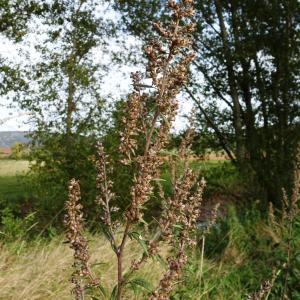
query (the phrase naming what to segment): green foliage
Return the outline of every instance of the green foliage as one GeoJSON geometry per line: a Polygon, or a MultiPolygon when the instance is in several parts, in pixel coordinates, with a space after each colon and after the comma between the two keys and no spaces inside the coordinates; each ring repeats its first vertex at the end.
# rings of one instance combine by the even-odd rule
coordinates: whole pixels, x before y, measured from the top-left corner
{"type": "Polygon", "coordinates": [[[36,201],[35,205],[39,213],[47,222],[53,218],[54,223],[60,220],[60,216],[62,212],[64,200],[67,198],[67,187],[68,181],[75,175],[81,181],[82,187],[82,194],[85,200],[85,206],[87,210],[87,214],[92,218],[93,212],[94,200],[96,196],[96,185],[95,183],[96,173],[93,162],[93,158],[95,155],[95,139],[82,136],[72,137],[72,149],[66,153],[66,139],[64,135],[55,134],[46,136],[41,144],[32,149],[31,158],[34,161],[31,166],[30,176],[36,201]]]}
{"type": "Polygon", "coordinates": [[[128,232],[128,235],[131,240],[133,240],[137,241],[141,248],[142,248],[143,252],[144,253],[148,256],[149,255],[148,252],[147,246],[145,241],[141,235],[141,233],[133,231],[132,232],[128,232]]]}
{"type": "Polygon", "coordinates": [[[229,207],[224,217],[219,220],[205,240],[205,252],[204,267],[202,273],[200,268],[201,252],[200,244],[195,252],[189,254],[189,262],[185,269],[183,279],[171,299],[233,299],[245,299],[247,295],[252,294],[257,291],[262,283],[267,280],[273,281],[273,285],[268,299],[276,300],[282,298],[283,294],[289,299],[298,299],[299,295],[298,291],[300,266],[299,261],[300,217],[299,213],[294,220],[292,235],[288,233],[290,223],[282,223],[281,218],[276,218],[277,225],[271,225],[267,214],[261,214],[256,205],[238,213],[234,207],[229,207]],[[291,261],[287,265],[287,244],[291,240],[291,261]],[[287,291],[284,293],[286,273],[287,275],[287,291]],[[201,277],[201,286],[199,284],[201,277]]]}
{"type": "Polygon", "coordinates": [[[0,13],[1,17],[0,28],[0,32],[8,37],[13,39],[15,41],[20,41],[27,32],[27,28],[28,22],[33,15],[39,15],[43,13],[43,12],[47,10],[47,4],[42,5],[38,2],[40,1],[24,0],[10,1],[8,0],[0,0],[0,13]]]}
{"type": "Polygon", "coordinates": [[[129,191],[128,187],[131,185],[133,176],[133,166],[129,165],[125,165],[121,163],[121,159],[120,154],[118,150],[120,143],[120,131],[123,125],[122,120],[125,115],[125,109],[126,101],[120,100],[115,103],[112,109],[111,116],[111,123],[102,139],[103,145],[109,158],[109,161],[112,167],[112,176],[114,184],[113,187],[113,192],[117,195],[116,204],[122,211],[128,206],[130,199],[129,191]]]}
{"type": "MultiPolygon", "coordinates": [[[[192,64],[190,82],[186,90],[193,100],[197,111],[197,126],[198,138],[195,143],[197,153],[201,153],[204,149],[210,148],[219,151],[221,147],[228,153],[232,153],[238,166],[252,181],[251,186],[256,185],[256,193],[260,198],[280,204],[280,190],[283,186],[290,193],[291,185],[292,162],[295,156],[295,150],[299,141],[299,82],[298,78],[299,70],[299,39],[295,38],[299,35],[298,21],[300,14],[300,6],[297,0],[290,1],[284,0],[266,3],[259,1],[207,1],[195,1],[196,26],[193,49],[196,53],[196,57],[192,64]]],[[[121,11],[126,29],[140,38],[147,39],[150,34],[152,21],[158,17],[162,18],[165,14],[163,7],[164,1],[139,2],[115,1],[115,8],[121,11]]]]}
{"type": "Polygon", "coordinates": [[[236,167],[232,162],[228,161],[191,161],[190,163],[193,169],[199,170],[201,176],[204,176],[208,183],[207,191],[211,190],[215,191],[219,190],[226,193],[226,189],[228,191],[233,190],[238,191],[238,185],[242,190],[242,187],[246,185],[245,178],[241,177],[241,175],[236,167]]]}
{"type": "Polygon", "coordinates": [[[11,210],[15,216],[23,217],[27,214],[33,211],[34,207],[34,202],[32,184],[31,180],[27,176],[23,176],[19,175],[20,176],[0,176],[0,210],[7,208],[11,210]]]}
{"type": "Polygon", "coordinates": [[[138,295],[141,289],[143,289],[149,292],[151,292],[153,291],[153,287],[151,283],[150,283],[144,278],[137,277],[127,282],[127,286],[128,284],[132,289],[135,295],[138,295]]]}
{"type": "Polygon", "coordinates": [[[298,208],[295,212],[290,211],[290,208],[286,207],[283,211],[274,216],[270,211],[268,223],[264,228],[268,238],[274,247],[272,264],[276,269],[281,271],[276,281],[274,296],[289,299],[298,299],[300,295],[299,293],[300,287],[299,281],[300,271],[300,262],[299,258],[300,254],[299,250],[300,236],[300,212],[298,208]]]}
{"type": "Polygon", "coordinates": [[[24,173],[28,168],[28,161],[12,160],[0,160],[0,211],[9,212],[7,215],[11,214],[15,217],[20,221],[25,217],[32,213],[34,209],[34,203],[32,195],[31,181],[24,173]]]}
{"type": "Polygon", "coordinates": [[[35,129],[31,134],[31,175],[35,184],[36,206],[42,216],[47,220],[54,218],[56,221],[61,215],[64,201],[67,196],[67,183],[72,178],[78,178],[84,188],[82,192],[85,201],[84,205],[89,212],[94,212],[90,208],[95,198],[95,173],[92,160],[95,155],[95,147],[97,139],[104,133],[104,122],[103,108],[104,102],[100,95],[101,74],[103,66],[95,62],[93,53],[98,46],[102,46],[102,50],[106,48],[105,38],[106,34],[113,34],[113,29],[109,20],[104,20],[101,15],[95,12],[101,7],[99,2],[93,0],[83,1],[65,1],[50,1],[47,10],[37,21],[44,25],[37,29],[44,41],[35,48],[41,58],[32,66],[28,66],[24,72],[24,77],[30,83],[26,92],[18,101],[21,108],[30,113],[32,123],[35,129]]]}
{"type": "Polygon", "coordinates": [[[151,29],[151,24],[154,19],[157,19],[158,13],[162,22],[163,18],[163,13],[165,13],[165,1],[158,0],[154,0],[150,2],[145,0],[137,2],[131,1],[118,0],[113,3],[115,9],[122,12],[122,26],[128,29],[136,35],[147,39],[147,35],[151,29]]]}
{"type": "MultiPolygon", "coordinates": [[[[275,227],[269,222],[267,214],[262,214],[258,209],[256,204],[252,207],[246,210],[238,211],[232,207],[228,208],[227,212],[211,230],[205,241],[204,263],[202,273],[200,268],[201,254],[201,245],[197,247],[195,251],[188,253],[188,263],[183,272],[182,280],[176,284],[175,290],[170,299],[175,300],[192,300],[196,299],[207,300],[244,300],[250,294],[258,290],[261,284],[267,279],[271,280],[273,267],[277,269],[277,276],[274,281],[274,285],[269,296],[268,300],[277,300],[281,298],[285,277],[285,269],[283,265],[287,260],[286,247],[287,237],[286,224],[282,228],[279,214],[276,219],[281,228],[283,235],[278,234],[279,242],[274,240],[275,227]]],[[[298,299],[298,279],[300,267],[299,260],[300,219],[298,214],[294,222],[292,239],[293,243],[293,256],[288,274],[289,299],[298,299]]],[[[20,240],[17,247],[14,241],[21,232],[22,239],[29,234],[25,232],[34,224],[34,218],[22,223],[20,219],[16,218],[6,211],[5,223],[7,228],[5,232],[11,232],[11,241],[14,247],[7,245],[11,251],[19,253],[24,246],[24,242],[20,240]]],[[[152,280],[154,275],[149,270],[146,276],[133,277],[129,285],[132,299],[144,299],[153,286],[148,283],[154,284],[152,280]]],[[[41,245],[49,250],[50,245],[54,249],[61,244],[61,240],[57,241],[56,233],[52,240],[45,240],[41,245]]],[[[101,299],[110,299],[106,286],[101,288],[101,299]]],[[[99,299],[99,292],[92,289],[87,293],[91,298],[94,294],[95,299],[99,299]]],[[[100,258],[104,256],[109,266],[110,258],[101,252],[100,258]]],[[[106,281],[111,282],[111,274],[107,274],[106,281]]],[[[92,247],[96,252],[99,247],[98,243],[92,247]]],[[[3,234],[0,234],[2,239],[8,242],[3,234]]],[[[39,244],[38,239],[32,243],[39,244]]],[[[132,258],[129,254],[128,264],[132,258]]],[[[4,232],[3,225],[0,230],[4,232]]],[[[165,266],[162,265],[161,273],[165,266]]],[[[28,246],[28,252],[32,252],[28,246]]],[[[113,294],[110,298],[115,299],[113,294]]],[[[68,276],[65,272],[63,276],[68,276]]],[[[42,247],[41,252],[45,251],[42,247]]]]}
{"type": "MultiPolygon", "coordinates": [[[[13,42],[20,42],[27,33],[28,31],[28,24],[33,16],[37,16],[42,14],[48,9],[46,4],[41,5],[40,1],[24,0],[18,0],[14,1],[6,0],[0,0],[0,14],[1,18],[0,23],[0,28],[1,38],[5,37],[10,39],[13,42]]],[[[0,54],[0,72],[1,76],[0,81],[0,95],[8,95],[12,90],[14,93],[17,100],[16,94],[27,89],[26,82],[21,74],[19,67],[11,63],[0,54]]]]}
{"type": "Polygon", "coordinates": [[[11,210],[8,208],[6,208],[2,210],[0,214],[1,218],[1,222],[0,231],[1,239],[3,239],[8,242],[14,241],[17,239],[22,240],[27,238],[30,232],[37,224],[37,222],[35,222],[35,213],[31,213],[26,216],[25,218],[21,218],[15,217],[11,210]]]}
{"type": "Polygon", "coordinates": [[[27,159],[29,156],[29,150],[27,146],[23,143],[19,142],[16,142],[15,144],[11,146],[11,150],[12,152],[10,156],[10,158],[19,160],[20,159],[27,159]]]}

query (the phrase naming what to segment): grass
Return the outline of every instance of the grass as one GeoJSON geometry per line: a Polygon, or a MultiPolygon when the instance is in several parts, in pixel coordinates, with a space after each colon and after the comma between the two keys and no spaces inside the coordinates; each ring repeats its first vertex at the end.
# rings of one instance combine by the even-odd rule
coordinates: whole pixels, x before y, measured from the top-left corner
{"type": "MultiPolygon", "coordinates": [[[[203,271],[200,266],[200,242],[195,250],[188,255],[189,260],[182,277],[175,285],[172,300],[244,300],[250,294],[259,289],[262,282],[271,278],[273,266],[280,268],[286,259],[284,242],[275,249],[272,240],[272,234],[266,230],[267,220],[254,208],[238,218],[233,206],[226,216],[221,219],[206,238],[203,271]]],[[[0,270],[1,300],[38,299],[44,300],[73,299],[70,292],[72,286],[69,280],[72,270],[72,252],[64,241],[64,236],[56,235],[50,239],[44,239],[36,238],[32,240],[22,239],[17,236],[17,240],[10,242],[0,242],[0,270]]],[[[116,264],[113,258],[113,253],[108,243],[103,236],[87,234],[90,247],[92,269],[98,276],[105,287],[111,292],[116,276],[116,264]]],[[[150,260],[141,270],[137,277],[144,278],[155,287],[163,273],[164,267],[159,262],[150,260]]],[[[130,241],[125,252],[125,265],[128,267],[133,258],[137,258],[141,252],[139,246],[134,241],[130,241]]],[[[129,291],[124,300],[139,300],[148,299],[146,294],[142,288],[135,292],[129,291]]],[[[280,293],[282,278],[278,278],[269,300],[281,300],[280,293]]],[[[163,257],[169,255],[167,246],[161,248],[163,257]]],[[[294,241],[299,240],[299,233],[295,232],[294,241]]],[[[288,299],[300,299],[299,293],[288,299]]],[[[291,287],[295,286],[295,294],[299,285],[291,283],[291,287]]],[[[299,269],[297,262],[294,269],[299,269]]],[[[100,298],[106,300],[110,298],[100,298]]]]}
{"type": "MultiPolygon", "coordinates": [[[[245,178],[241,177],[235,166],[229,161],[221,161],[213,160],[209,161],[201,160],[193,160],[189,162],[190,167],[198,173],[199,177],[204,177],[207,183],[205,190],[205,199],[209,201],[213,198],[217,198],[213,202],[223,201],[228,202],[228,200],[233,201],[239,200],[240,201],[245,189],[246,184],[245,182],[245,178]]],[[[163,185],[167,194],[171,192],[171,185],[169,165],[165,163],[161,176],[164,181],[163,185]]],[[[175,169],[179,169],[182,167],[178,164],[175,169]]]]}
{"type": "MultiPolygon", "coordinates": [[[[63,243],[63,237],[54,237],[51,241],[37,240],[30,245],[26,245],[24,241],[17,241],[11,244],[0,245],[1,256],[0,257],[0,283],[1,289],[0,300],[40,300],[73,299],[70,292],[72,286],[69,280],[72,270],[71,264],[73,263],[72,252],[67,245],[63,243]]],[[[113,253],[107,241],[102,237],[97,237],[89,236],[90,243],[91,261],[93,271],[100,276],[101,281],[104,286],[111,290],[116,277],[116,265],[114,260],[112,260],[113,253]]],[[[149,261],[140,272],[140,277],[146,277],[149,282],[156,284],[162,273],[162,266],[157,262],[149,261]]],[[[135,243],[131,241],[125,253],[125,265],[128,266],[133,258],[137,258],[140,251],[135,243]]],[[[124,299],[132,300],[144,299],[141,289],[137,294],[131,293],[124,299]]]]}
{"type": "MultiPolygon", "coordinates": [[[[265,214],[261,214],[253,205],[253,209],[249,208],[242,215],[234,210],[228,209],[224,219],[219,220],[217,225],[206,239],[203,270],[201,270],[199,248],[189,255],[189,261],[183,273],[182,279],[176,283],[175,291],[171,299],[176,300],[239,300],[246,299],[247,295],[256,291],[264,280],[271,278],[273,265],[280,269],[286,260],[285,242],[281,241],[275,248],[273,244],[273,229],[269,227],[265,214]],[[201,285],[198,283],[201,277],[201,285]]],[[[0,300],[73,299],[70,291],[72,286],[69,280],[72,269],[72,252],[64,242],[64,237],[55,233],[49,235],[53,238],[43,239],[35,237],[31,240],[26,239],[27,228],[31,228],[32,222],[25,222],[20,219],[16,225],[17,220],[11,218],[4,229],[13,237],[8,241],[0,240],[0,300]],[[23,228],[24,234],[22,240],[20,232],[23,228]]],[[[30,192],[22,179],[28,163],[20,161],[8,161],[0,160],[1,175],[0,180],[0,200],[5,198],[1,205],[25,199],[30,192]]],[[[116,277],[116,267],[111,249],[104,237],[89,234],[91,259],[93,271],[99,276],[103,285],[110,291],[113,287],[113,283],[116,277]]],[[[236,190],[236,185],[240,182],[232,165],[228,162],[212,161],[192,161],[191,166],[205,176],[208,182],[207,190],[214,184],[218,186],[232,187],[236,190]]],[[[159,263],[150,260],[140,272],[139,277],[144,278],[155,286],[162,275],[164,267],[159,263]]],[[[131,241],[125,253],[125,265],[129,265],[132,259],[141,253],[138,245],[131,241]]],[[[124,299],[140,300],[148,298],[141,287],[137,292],[131,291],[124,299]]],[[[280,295],[282,278],[278,278],[269,300],[281,299],[280,295]]],[[[297,274],[289,278],[291,288],[294,292],[290,299],[300,299],[300,293],[296,294],[299,284],[292,282],[298,278],[297,274]]],[[[294,268],[298,273],[300,269],[299,260],[294,262],[294,268]]],[[[299,241],[299,227],[292,240],[299,241]]],[[[168,256],[168,247],[162,248],[163,256],[168,256]]],[[[169,179],[164,173],[166,181],[163,183],[168,184],[169,179]]]]}
{"type": "Polygon", "coordinates": [[[26,175],[27,170],[28,172],[29,166],[29,162],[25,160],[20,160],[0,159],[0,204],[2,207],[10,207],[13,209],[16,207],[18,207],[22,200],[30,198],[30,190],[25,181],[26,175]]]}
{"type": "Polygon", "coordinates": [[[22,177],[12,176],[8,176],[6,177],[0,177],[0,198],[3,199],[15,202],[19,199],[23,198],[25,196],[26,192],[25,193],[26,188],[23,181],[22,182],[22,177]]]}
{"type": "Polygon", "coordinates": [[[0,162],[0,177],[9,177],[23,174],[27,172],[29,167],[29,162],[25,160],[17,160],[5,159],[1,159],[0,162]]]}
{"type": "MultiPolygon", "coordinates": [[[[182,277],[175,285],[172,300],[245,300],[247,295],[258,289],[262,281],[271,277],[272,267],[265,262],[271,258],[272,245],[264,241],[263,234],[260,229],[261,223],[260,218],[252,219],[250,223],[242,224],[233,210],[226,219],[222,220],[207,238],[205,246],[205,254],[203,272],[200,267],[200,244],[194,251],[189,253],[189,260],[182,277]],[[258,234],[261,240],[254,238],[258,234]],[[251,236],[250,232],[256,235],[251,236]]],[[[72,286],[69,279],[72,272],[73,254],[68,245],[64,243],[64,237],[59,235],[49,240],[37,238],[30,242],[21,239],[13,242],[0,244],[0,270],[1,300],[28,300],[73,299],[70,292],[72,286]]],[[[113,258],[114,255],[107,241],[100,235],[88,235],[92,269],[99,277],[104,287],[111,291],[116,278],[116,264],[113,258]]],[[[164,271],[164,266],[156,261],[150,261],[142,268],[137,276],[146,279],[152,286],[156,286],[164,271]]],[[[139,246],[134,241],[130,241],[125,252],[125,266],[129,266],[132,260],[139,257],[141,253],[139,246]]],[[[141,300],[149,298],[141,287],[137,292],[129,291],[123,300],[141,300]]],[[[161,248],[163,257],[169,255],[167,246],[161,248]]],[[[273,300],[280,299],[275,297],[269,298],[273,300]]]]}

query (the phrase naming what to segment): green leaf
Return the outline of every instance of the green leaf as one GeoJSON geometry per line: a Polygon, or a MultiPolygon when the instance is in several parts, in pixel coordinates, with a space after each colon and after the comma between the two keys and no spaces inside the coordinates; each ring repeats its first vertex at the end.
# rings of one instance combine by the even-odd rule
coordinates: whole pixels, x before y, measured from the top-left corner
{"type": "Polygon", "coordinates": [[[112,291],[111,295],[109,299],[112,300],[116,300],[117,298],[117,287],[119,286],[115,285],[112,291]]]}
{"type": "Polygon", "coordinates": [[[154,259],[158,261],[161,265],[161,266],[165,267],[166,266],[166,262],[165,261],[161,256],[162,255],[156,254],[154,257],[154,259]]]}
{"type": "Polygon", "coordinates": [[[107,265],[107,263],[103,262],[100,262],[96,263],[92,263],[91,266],[92,267],[100,265],[107,265]]]}
{"type": "Polygon", "coordinates": [[[174,224],[173,227],[178,229],[182,229],[182,226],[178,224],[174,224]]]}
{"type": "Polygon", "coordinates": [[[154,178],[151,180],[158,182],[166,182],[168,181],[162,178],[154,178]]]}
{"type": "Polygon", "coordinates": [[[140,233],[133,231],[129,232],[128,231],[128,235],[130,239],[140,239],[141,235],[140,237],[140,233]]]}
{"type": "Polygon", "coordinates": [[[133,279],[127,283],[133,286],[132,287],[138,286],[143,288],[150,292],[154,289],[153,288],[151,284],[149,282],[142,278],[135,278],[133,279]]]}
{"type": "Polygon", "coordinates": [[[144,224],[147,225],[149,224],[141,217],[140,217],[139,221],[144,224]]]}
{"type": "Polygon", "coordinates": [[[108,292],[107,289],[105,289],[103,285],[99,284],[98,286],[101,293],[104,297],[106,300],[108,296],[108,292]]]}
{"type": "Polygon", "coordinates": [[[116,254],[117,252],[117,250],[113,243],[113,236],[108,227],[104,225],[102,225],[101,228],[105,236],[109,241],[111,244],[112,249],[116,254]]]}
{"type": "Polygon", "coordinates": [[[146,254],[149,255],[146,243],[145,242],[142,238],[142,236],[137,232],[128,232],[128,234],[129,238],[133,240],[133,239],[137,241],[140,245],[146,254]]]}

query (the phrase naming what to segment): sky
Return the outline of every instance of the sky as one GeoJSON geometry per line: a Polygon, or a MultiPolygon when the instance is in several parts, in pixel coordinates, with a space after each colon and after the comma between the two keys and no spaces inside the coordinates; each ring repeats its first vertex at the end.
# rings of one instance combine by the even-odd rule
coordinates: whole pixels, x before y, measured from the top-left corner
{"type": "MultiPolygon", "coordinates": [[[[131,88],[131,84],[130,73],[139,70],[137,66],[126,65],[111,68],[104,79],[103,86],[103,97],[107,98],[108,95],[110,99],[117,100],[129,93],[131,88]]],[[[33,29],[28,35],[25,41],[17,45],[13,43],[6,38],[0,35],[0,56],[6,59],[22,64],[24,61],[24,56],[20,55],[19,50],[22,50],[28,53],[29,57],[29,61],[35,62],[40,58],[34,47],[37,43],[41,42],[42,38],[38,36],[33,29]]],[[[32,126],[28,124],[29,116],[25,112],[15,108],[9,108],[9,102],[5,96],[0,96],[0,131],[24,131],[33,130],[32,126]]],[[[179,131],[186,126],[186,119],[184,116],[188,114],[192,107],[192,101],[179,96],[179,113],[174,124],[174,130],[179,131]]],[[[96,50],[94,54],[96,62],[102,62],[108,57],[100,50],[96,50]]],[[[140,46],[135,37],[131,36],[126,36],[126,44],[132,45],[133,47],[140,46]]],[[[109,45],[114,49],[118,47],[112,40],[109,45]]]]}
{"type": "MultiPolygon", "coordinates": [[[[25,131],[29,130],[29,126],[25,124],[28,119],[28,117],[21,111],[17,109],[10,108],[8,107],[9,103],[5,96],[0,96],[0,131],[25,131]]],[[[18,48],[14,44],[4,37],[0,36],[0,56],[11,60],[19,62],[20,60],[20,56],[18,52],[18,48]]]]}

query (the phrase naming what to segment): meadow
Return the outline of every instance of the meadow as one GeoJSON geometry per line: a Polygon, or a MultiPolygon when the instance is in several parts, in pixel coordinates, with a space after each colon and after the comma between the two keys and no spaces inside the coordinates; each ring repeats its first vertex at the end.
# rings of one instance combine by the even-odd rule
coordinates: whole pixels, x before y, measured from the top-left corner
{"type": "Polygon", "coordinates": [[[24,160],[0,159],[0,204],[1,208],[8,208],[12,210],[20,206],[25,199],[30,199],[31,189],[26,180],[26,174],[29,169],[29,161],[24,160]]]}
{"type": "Polygon", "coordinates": [[[0,177],[5,177],[14,176],[26,173],[28,170],[29,166],[29,162],[26,160],[21,160],[5,159],[1,159],[0,162],[0,177]]]}
{"type": "MultiPolygon", "coordinates": [[[[257,291],[266,280],[271,280],[273,287],[266,299],[281,299],[281,281],[286,271],[283,266],[286,262],[287,246],[290,238],[279,220],[273,223],[271,214],[263,214],[257,209],[258,201],[245,210],[240,208],[233,193],[240,194],[242,190],[234,169],[228,162],[219,162],[191,161],[191,166],[206,175],[208,183],[204,207],[212,201],[224,201],[218,221],[203,241],[200,229],[196,248],[188,253],[188,262],[182,273],[182,279],[175,283],[174,290],[170,299],[198,300],[242,300],[257,291]],[[224,185],[233,190],[220,192],[224,185]]],[[[72,270],[72,252],[66,243],[63,232],[54,228],[48,230],[46,236],[34,231],[37,221],[33,214],[21,219],[9,214],[3,214],[0,245],[0,282],[1,288],[0,299],[7,300],[39,300],[72,299],[70,292],[72,285],[69,280],[72,270]]],[[[85,233],[89,241],[92,271],[99,277],[108,296],[102,295],[102,299],[109,299],[117,269],[109,243],[100,232],[94,231],[85,233]]],[[[23,181],[29,164],[25,161],[0,161],[1,169],[1,199],[7,201],[22,201],[28,187],[23,181]]],[[[136,280],[146,280],[148,284],[133,285],[127,290],[124,299],[146,299],[150,289],[157,284],[166,266],[160,260],[150,259],[136,275],[136,280]]],[[[129,265],[134,257],[138,256],[140,252],[139,245],[131,241],[125,251],[124,264],[129,265]]],[[[297,287],[298,273],[290,273],[289,278],[290,283],[297,287]]],[[[293,234],[293,244],[300,244],[300,235],[297,229],[293,234]]],[[[168,244],[163,244],[161,248],[164,258],[170,254],[168,244]]],[[[290,299],[300,299],[299,289],[295,288],[290,299]]],[[[146,235],[154,235],[153,231],[138,229],[146,235]]],[[[295,261],[293,267],[297,270],[299,262],[295,252],[295,261]]],[[[166,182],[170,179],[165,177],[166,182]]]]}

